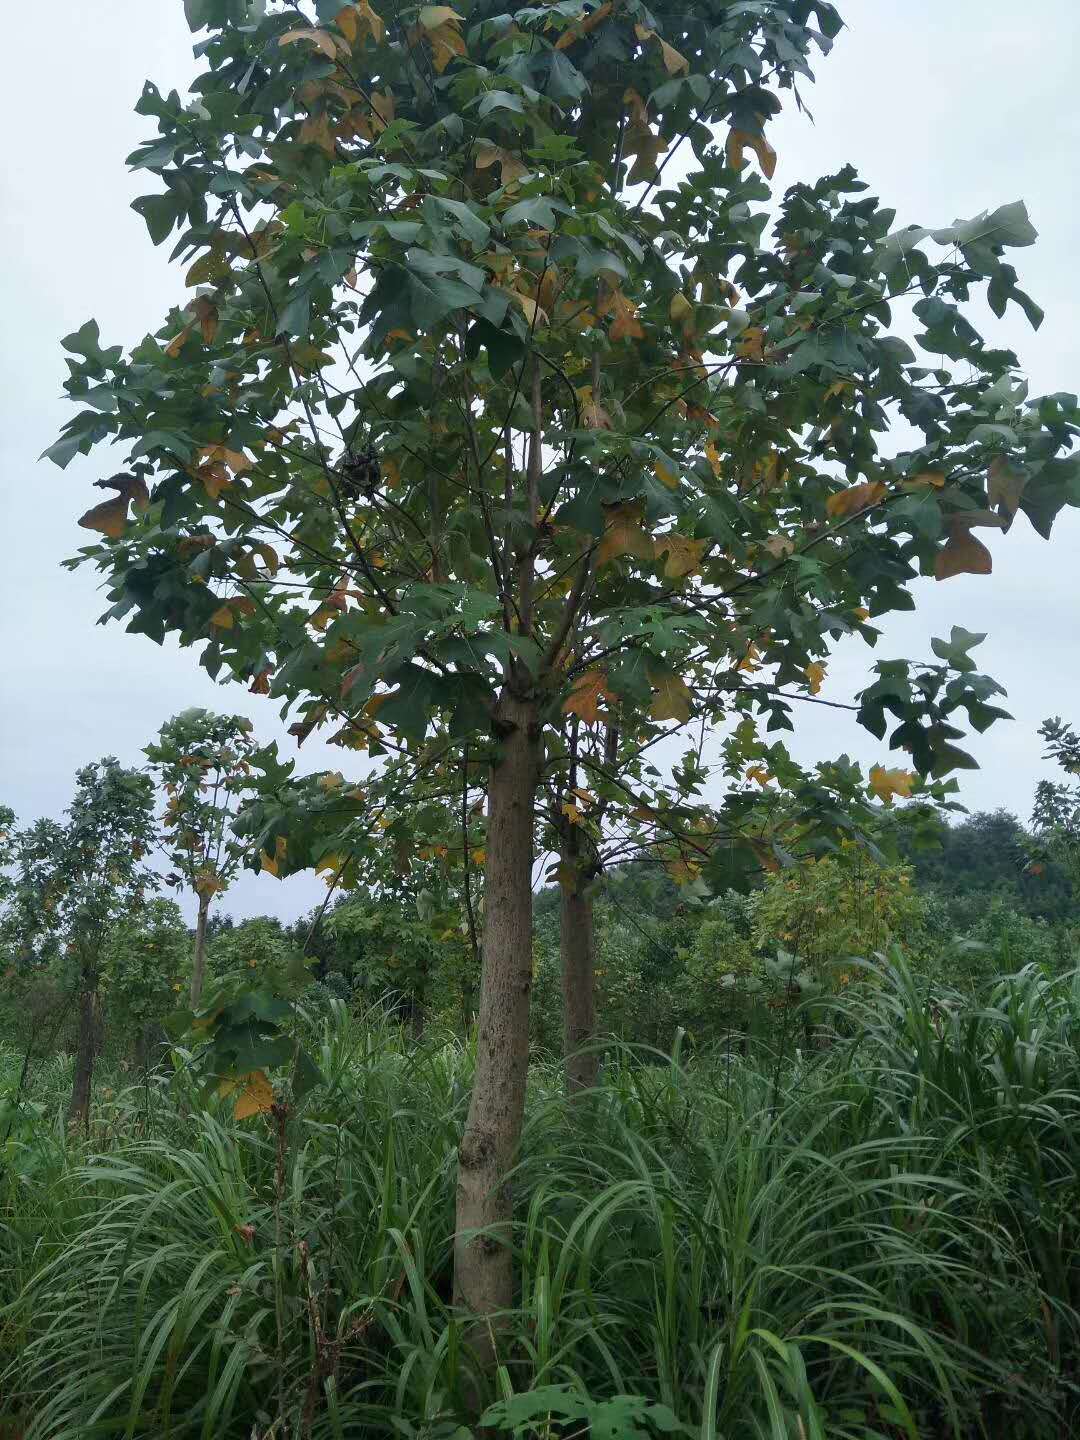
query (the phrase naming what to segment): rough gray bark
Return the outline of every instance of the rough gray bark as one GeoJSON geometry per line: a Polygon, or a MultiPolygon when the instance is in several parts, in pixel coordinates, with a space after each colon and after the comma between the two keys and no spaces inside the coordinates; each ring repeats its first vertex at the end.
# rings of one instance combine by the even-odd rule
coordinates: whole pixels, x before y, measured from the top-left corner
{"type": "Polygon", "coordinates": [[[513,1299],[511,1236],[512,1196],[506,1176],[515,1161],[522,1128],[528,1060],[529,1009],[532,983],[532,873],[534,810],[539,754],[536,711],[533,703],[505,694],[498,709],[502,756],[492,768],[489,781],[485,879],[485,909],[475,1077],[468,1116],[459,1151],[454,1283],[455,1303],[476,1318],[467,1336],[478,1362],[487,1369],[493,1361],[499,1312],[508,1311],[513,1299]]]}
{"type": "Polygon", "coordinates": [[[205,895],[200,895],[196,929],[190,997],[192,1010],[197,1010],[200,1005],[204,980],[205,969],[206,931],[210,897],[205,895]]]}
{"type": "Polygon", "coordinates": [[[571,836],[561,857],[564,870],[572,872],[572,881],[567,877],[561,885],[560,940],[564,1013],[564,1063],[567,1092],[571,1098],[595,1086],[598,1073],[598,1053],[595,1047],[595,959],[592,897],[587,893],[588,878],[579,869],[577,846],[571,836]]]}

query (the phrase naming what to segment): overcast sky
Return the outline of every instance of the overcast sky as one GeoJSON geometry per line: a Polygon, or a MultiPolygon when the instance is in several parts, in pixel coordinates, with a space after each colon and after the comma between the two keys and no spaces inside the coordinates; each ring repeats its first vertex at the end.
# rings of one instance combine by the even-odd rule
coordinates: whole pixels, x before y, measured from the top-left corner
{"type": "MultiPolygon", "coordinates": [[[[105,342],[131,344],[157,325],[184,288],[128,204],[149,184],[125,172],[124,158],[149,131],[132,109],[145,78],[183,90],[194,69],[181,0],[51,0],[46,38],[35,6],[5,15],[4,39],[12,60],[0,102],[4,147],[0,161],[2,346],[0,350],[0,531],[5,541],[0,586],[3,704],[0,708],[0,797],[25,820],[63,811],[77,766],[109,752],[132,764],[165,718],[193,703],[249,714],[263,739],[280,738],[285,755],[296,753],[271,702],[210,682],[193,653],[95,624],[103,605],[93,573],[61,571],[60,562],[86,540],[75,520],[92,502],[91,481],[114,468],[101,456],[78,458],[63,472],[36,458],[75,409],[59,397],[65,369],[58,339],[94,315],[105,342]]],[[[1018,351],[1035,394],[1080,386],[1080,302],[1076,277],[1080,219],[1075,192],[1080,113],[1074,63],[1080,51],[1080,4],[1067,0],[839,0],[850,27],[817,68],[818,85],[808,96],[815,124],[791,110],[773,127],[780,187],[853,163],[902,223],[941,225],[1018,198],[1025,199],[1041,238],[1035,248],[1014,252],[1022,283],[1048,313],[1038,334],[1015,309],[999,322],[986,315],[994,340],[1018,351]]],[[[983,767],[962,777],[962,799],[972,809],[1004,805],[1026,816],[1035,780],[1048,772],[1035,731],[1049,713],[1080,720],[1078,656],[1080,512],[1066,512],[1045,544],[1021,517],[1008,537],[982,531],[994,553],[995,575],[919,583],[917,611],[889,623],[878,656],[929,656],[929,639],[956,624],[989,633],[979,663],[1006,686],[1014,719],[968,745],[983,767]]],[[[847,752],[868,763],[888,753],[840,713],[804,706],[792,748],[803,762],[847,752]]],[[[321,881],[249,875],[228,895],[224,908],[236,915],[266,913],[291,918],[325,894],[321,881]]],[[[854,640],[831,662],[825,695],[845,701],[864,683],[874,656],[854,640]]],[[[302,769],[348,768],[349,752],[325,749],[312,738],[300,753],[302,769]]]]}

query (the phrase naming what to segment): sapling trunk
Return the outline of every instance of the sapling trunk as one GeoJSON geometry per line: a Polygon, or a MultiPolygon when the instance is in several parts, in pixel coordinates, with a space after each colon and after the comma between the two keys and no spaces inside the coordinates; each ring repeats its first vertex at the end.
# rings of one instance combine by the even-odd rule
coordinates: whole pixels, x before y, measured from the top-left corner
{"type": "Polygon", "coordinates": [[[561,858],[563,878],[561,886],[560,940],[564,1015],[564,1064],[567,1093],[571,1098],[595,1086],[598,1072],[598,1055],[595,1046],[595,963],[593,905],[588,878],[579,867],[579,847],[574,835],[566,837],[561,858]]]}
{"type": "Polygon", "coordinates": [[[201,1002],[205,970],[206,934],[210,896],[200,894],[196,927],[190,998],[192,1010],[198,1010],[201,1002]]]}
{"type": "Polygon", "coordinates": [[[97,1049],[97,973],[92,971],[83,971],[82,986],[79,998],[76,1055],[72,1092],[68,1110],[69,1123],[80,1125],[85,1131],[88,1127],[93,1074],[97,1049]]]}
{"type": "Polygon", "coordinates": [[[505,694],[498,709],[502,750],[489,775],[485,909],[475,1077],[467,1120],[459,1151],[454,1286],[455,1302],[476,1319],[467,1336],[479,1364],[487,1370],[493,1362],[501,1313],[507,1312],[514,1298],[511,1242],[512,1198],[507,1175],[515,1160],[522,1129],[528,1060],[529,1010],[532,981],[532,874],[534,811],[539,749],[535,703],[505,694]]]}

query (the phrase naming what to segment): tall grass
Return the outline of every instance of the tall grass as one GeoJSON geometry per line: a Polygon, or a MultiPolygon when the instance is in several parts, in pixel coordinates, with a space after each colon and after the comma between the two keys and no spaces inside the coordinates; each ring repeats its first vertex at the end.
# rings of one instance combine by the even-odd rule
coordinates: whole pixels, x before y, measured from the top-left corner
{"type": "MultiPolygon", "coordinates": [[[[616,1051],[584,1104],[566,1105],[557,1069],[533,1067],[522,1156],[516,1175],[520,1295],[498,1336],[502,1367],[484,1394],[491,1427],[525,1436],[685,1434],[707,1440],[970,1436],[1059,1437],[1072,1433],[1078,1335],[1077,1176],[1080,988],[1023,971],[1000,984],[980,1008],[942,991],[930,996],[896,958],[839,1011],[831,1044],[777,1058],[762,1051],[722,1065],[616,1051]]],[[[469,1437],[463,1402],[479,1386],[449,1297],[456,1148],[469,1086],[470,1054],[451,1044],[416,1043],[377,1017],[353,1019],[337,1008],[321,1028],[324,1085],[294,1113],[235,1124],[223,1110],[198,1106],[186,1067],[99,1100],[89,1141],[67,1137],[47,1082],[34,1097],[38,1115],[8,1141],[0,1187],[0,1408],[34,1440],[86,1437],[469,1437]]]]}

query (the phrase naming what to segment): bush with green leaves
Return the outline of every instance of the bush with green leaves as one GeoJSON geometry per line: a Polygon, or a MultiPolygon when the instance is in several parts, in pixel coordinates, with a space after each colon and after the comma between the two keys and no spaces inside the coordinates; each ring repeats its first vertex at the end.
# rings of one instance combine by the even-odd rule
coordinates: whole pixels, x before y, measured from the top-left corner
{"type": "Polygon", "coordinates": [[[209,942],[207,960],[207,996],[224,983],[245,978],[260,982],[284,980],[298,953],[298,947],[277,919],[263,916],[250,918],[214,935],[209,942]]]}
{"type": "Polygon", "coordinates": [[[177,1007],[178,998],[191,977],[191,934],[175,901],[157,897],[118,925],[108,940],[103,996],[110,1049],[119,1054],[133,1047],[137,1060],[149,1061],[151,1049],[162,1039],[161,1027],[169,1013],[177,1007]]]}
{"type": "Polygon", "coordinates": [[[852,979],[850,957],[868,958],[919,925],[922,902],[912,887],[910,870],[905,867],[878,863],[862,847],[851,845],[834,854],[810,859],[768,875],[755,914],[754,941],[769,953],[781,948],[795,957],[801,969],[808,969],[818,983],[828,985],[852,979]]]}
{"type": "Polygon", "coordinates": [[[475,963],[460,930],[437,929],[414,908],[357,894],[336,907],[325,920],[325,940],[331,954],[331,974],[339,974],[352,995],[364,1006],[386,1002],[415,1030],[431,1019],[460,1028],[466,996],[476,992],[475,963]]]}

